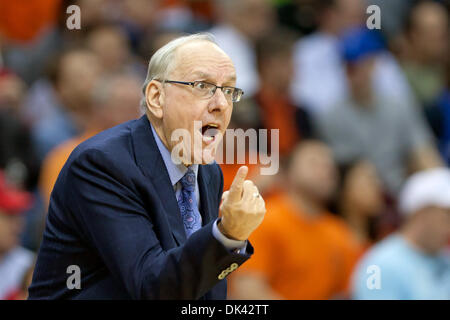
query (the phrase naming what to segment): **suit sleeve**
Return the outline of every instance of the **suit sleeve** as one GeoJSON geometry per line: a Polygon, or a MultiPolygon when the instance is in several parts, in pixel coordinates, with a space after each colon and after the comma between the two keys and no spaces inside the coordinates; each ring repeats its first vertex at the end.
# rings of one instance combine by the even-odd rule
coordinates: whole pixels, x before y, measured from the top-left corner
{"type": "Polygon", "coordinates": [[[191,235],[182,246],[165,251],[161,247],[158,237],[158,231],[146,212],[142,201],[126,180],[125,173],[116,169],[110,157],[97,150],[89,150],[82,153],[67,167],[65,176],[60,187],[64,189],[66,211],[71,215],[82,238],[96,250],[108,269],[117,280],[123,283],[131,297],[135,299],[198,299],[219,282],[218,275],[232,263],[241,264],[248,259],[251,253],[245,255],[230,253],[212,235],[212,222],[191,235]]]}

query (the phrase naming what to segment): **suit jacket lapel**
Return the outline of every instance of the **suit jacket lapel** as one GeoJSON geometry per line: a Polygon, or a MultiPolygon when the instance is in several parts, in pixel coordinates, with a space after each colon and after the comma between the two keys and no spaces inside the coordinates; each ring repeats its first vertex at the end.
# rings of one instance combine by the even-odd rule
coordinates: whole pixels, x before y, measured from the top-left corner
{"type": "Polygon", "coordinates": [[[168,172],[158,148],[147,117],[144,115],[134,123],[131,131],[136,160],[137,164],[152,183],[165,210],[167,219],[172,231],[174,237],[180,246],[186,241],[186,236],[183,223],[178,205],[173,188],[171,184],[168,172]]]}

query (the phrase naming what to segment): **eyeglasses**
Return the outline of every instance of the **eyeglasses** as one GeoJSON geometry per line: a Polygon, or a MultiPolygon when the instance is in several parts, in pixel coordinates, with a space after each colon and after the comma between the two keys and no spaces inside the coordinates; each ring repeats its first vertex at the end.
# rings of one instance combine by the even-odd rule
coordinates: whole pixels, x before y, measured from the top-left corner
{"type": "Polygon", "coordinates": [[[233,102],[240,102],[241,98],[244,93],[242,89],[237,88],[228,86],[218,86],[214,84],[208,82],[202,81],[197,81],[189,82],[166,80],[162,81],[160,80],[156,80],[165,83],[172,83],[186,85],[193,87],[193,93],[199,97],[207,99],[211,98],[215,93],[218,88],[220,88],[227,99],[233,102]]]}

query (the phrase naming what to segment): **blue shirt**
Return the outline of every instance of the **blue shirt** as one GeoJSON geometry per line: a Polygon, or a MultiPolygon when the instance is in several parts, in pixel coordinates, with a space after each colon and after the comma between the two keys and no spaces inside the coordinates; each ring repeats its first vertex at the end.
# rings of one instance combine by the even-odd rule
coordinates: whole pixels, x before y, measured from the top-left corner
{"type": "MultiPolygon", "coordinates": [[[[163,143],[154,129],[152,124],[150,124],[155,140],[164,162],[174,189],[177,200],[180,196],[181,190],[181,184],[180,179],[184,176],[188,169],[185,165],[181,164],[175,164],[172,160],[171,155],[169,151],[163,143]]],[[[217,226],[217,219],[213,225],[212,233],[214,237],[225,246],[228,250],[233,251],[231,250],[239,249],[239,253],[245,253],[246,245],[246,241],[233,240],[226,237],[221,233],[217,226]]],[[[189,167],[191,167],[195,174],[196,180],[195,190],[195,194],[197,202],[197,205],[200,211],[200,196],[197,177],[198,177],[198,164],[193,164],[189,167]]]]}
{"type": "Polygon", "coordinates": [[[428,255],[422,252],[411,244],[399,233],[390,236],[376,245],[365,255],[355,271],[352,286],[354,299],[396,299],[407,300],[424,299],[428,300],[441,299],[445,300],[450,298],[450,256],[444,252],[434,255],[428,255]],[[378,287],[375,277],[379,277],[378,287]]]}

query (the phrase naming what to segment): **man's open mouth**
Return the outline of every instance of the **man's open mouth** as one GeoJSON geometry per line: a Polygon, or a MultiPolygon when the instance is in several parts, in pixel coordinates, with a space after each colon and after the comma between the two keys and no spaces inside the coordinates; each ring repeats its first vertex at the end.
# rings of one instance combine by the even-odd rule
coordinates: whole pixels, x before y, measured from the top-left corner
{"type": "Polygon", "coordinates": [[[203,138],[203,141],[206,143],[210,143],[214,141],[216,137],[220,132],[219,127],[217,124],[213,124],[212,123],[202,126],[201,130],[203,138]]]}

